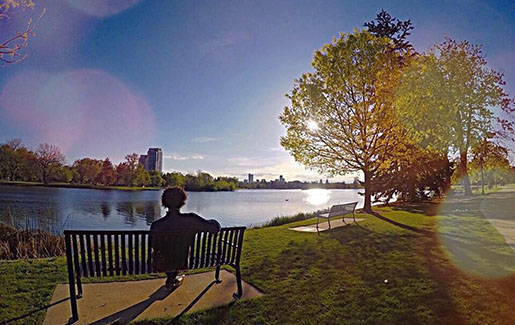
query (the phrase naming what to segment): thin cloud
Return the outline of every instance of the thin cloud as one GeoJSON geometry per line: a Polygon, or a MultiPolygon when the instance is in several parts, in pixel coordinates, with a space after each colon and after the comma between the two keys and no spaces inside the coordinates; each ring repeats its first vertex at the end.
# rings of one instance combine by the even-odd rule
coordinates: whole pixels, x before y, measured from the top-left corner
{"type": "Polygon", "coordinates": [[[192,140],[192,141],[196,143],[203,143],[216,142],[221,140],[223,138],[219,137],[197,137],[192,140]]]}
{"type": "Polygon", "coordinates": [[[193,160],[200,160],[205,159],[205,156],[200,154],[187,155],[173,154],[169,154],[167,155],[163,155],[164,158],[178,161],[193,160]]]}

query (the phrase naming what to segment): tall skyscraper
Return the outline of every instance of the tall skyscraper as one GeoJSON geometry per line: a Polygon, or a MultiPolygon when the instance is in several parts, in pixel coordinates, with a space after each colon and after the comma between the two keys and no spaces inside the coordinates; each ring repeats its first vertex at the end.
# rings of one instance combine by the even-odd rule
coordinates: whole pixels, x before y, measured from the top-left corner
{"type": "Polygon", "coordinates": [[[147,157],[149,156],[145,155],[140,155],[139,160],[139,162],[144,168],[146,170],[148,169],[147,164],[147,157]]]}
{"type": "Polygon", "coordinates": [[[254,182],[254,175],[250,173],[248,175],[248,182],[250,183],[254,182]]]}
{"type": "Polygon", "coordinates": [[[148,167],[147,165],[147,170],[155,170],[161,172],[162,172],[162,152],[161,148],[149,148],[147,154],[147,161],[148,167]]]}
{"type": "Polygon", "coordinates": [[[141,164],[144,166],[145,170],[149,171],[153,170],[158,171],[162,173],[162,152],[161,148],[149,148],[147,154],[145,155],[140,155],[139,162],[141,164]]]}

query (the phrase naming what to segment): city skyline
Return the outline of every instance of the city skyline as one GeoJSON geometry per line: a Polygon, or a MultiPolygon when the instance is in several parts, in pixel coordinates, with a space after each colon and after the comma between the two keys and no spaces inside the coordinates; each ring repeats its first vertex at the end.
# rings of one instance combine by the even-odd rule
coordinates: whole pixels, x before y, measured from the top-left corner
{"type": "MultiPolygon", "coordinates": [[[[411,19],[414,29],[409,39],[419,52],[427,51],[432,45],[442,42],[444,33],[459,40],[467,39],[475,44],[482,44],[489,66],[505,74],[507,93],[514,93],[515,69],[512,63],[515,51],[514,18],[510,1],[486,1],[415,3],[396,1],[387,3],[340,1],[331,1],[319,4],[284,1],[251,3],[229,2],[206,4],[132,1],[130,6],[99,8],[93,4],[81,5],[76,1],[43,1],[36,1],[36,9],[18,13],[9,19],[6,34],[25,26],[28,16],[36,17],[43,8],[47,9],[27,47],[28,57],[23,62],[3,68],[0,78],[0,143],[16,137],[32,148],[43,142],[58,145],[66,155],[68,164],[81,157],[100,159],[108,157],[115,163],[122,161],[125,155],[134,152],[143,153],[150,147],[163,148],[163,171],[195,172],[200,169],[213,175],[243,178],[250,172],[257,178],[275,179],[279,174],[290,180],[317,180],[327,177],[298,165],[280,145],[278,140],[286,133],[278,118],[288,101],[285,94],[292,90],[294,79],[311,70],[312,53],[341,32],[348,33],[374,18],[383,8],[399,19],[411,19]],[[55,38],[62,42],[56,47],[55,38]]],[[[330,179],[352,181],[356,174],[330,179]]]]}

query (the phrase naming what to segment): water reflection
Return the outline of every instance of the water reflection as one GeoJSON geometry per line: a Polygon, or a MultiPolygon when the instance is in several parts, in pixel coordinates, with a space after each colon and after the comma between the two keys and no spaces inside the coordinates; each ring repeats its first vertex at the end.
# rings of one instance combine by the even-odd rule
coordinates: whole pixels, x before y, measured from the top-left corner
{"type": "Polygon", "coordinates": [[[107,202],[102,202],[100,206],[101,207],[102,215],[104,218],[105,220],[110,214],[110,208],[107,202]]]}
{"type": "Polygon", "coordinates": [[[315,206],[327,204],[326,203],[330,200],[331,196],[331,191],[326,189],[312,189],[303,191],[307,196],[304,200],[311,205],[315,205],[315,206]]]}
{"type": "MultiPolygon", "coordinates": [[[[0,222],[11,224],[48,229],[60,232],[64,229],[102,229],[109,230],[129,228],[134,229],[148,229],[150,224],[165,214],[165,210],[161,207],[160,198],[162,191],[108,191],[84,189],[31,187],[0,185],[0,222]]],[[[278,216],[287,216],[302,212],[311,212],[329,207],[335,204],[357,201],[362,205],[362,199],[357,190],[335,190],[313,189],[304,191],[298,190],[244,190],[232,192],[189,192],[186,204],[182,210],[186,212],[194,212],[208,219],[218,219],[223,226],[233,226],[259,224],[278,216]]]]}

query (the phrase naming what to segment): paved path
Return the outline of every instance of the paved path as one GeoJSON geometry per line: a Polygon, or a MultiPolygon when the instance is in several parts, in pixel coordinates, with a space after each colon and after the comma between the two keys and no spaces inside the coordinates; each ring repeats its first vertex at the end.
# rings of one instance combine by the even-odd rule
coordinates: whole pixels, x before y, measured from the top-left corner
{"type": "MultiPolygon", "coordinates": [[[[168,317],[199,310],[227,304],[233,301],[232,295],[236,290],[236,284],[235,275],[223,269],[220,274],[222,281],[219,285],[214,283],[214,272],[209,272],[186,276],[183,285],[171,292],[164,290],[163,285],[166,279],[162,278],[149,280],[101,283],[89,283],[83,285],[84,293],[83,298],[78,300],[79,318],[78,324],[122,324],[132,321],[160,317],[168,317]]],[[[71,315],[69,296],[69,284],[58,284],[51,301],[56,302],[66,299],[48,309],[44,323],[53,325],[66,324],[71,315]]],[[[250,298],[263,295],[258,289],[243,281],[243,298],[250,298]]]]}
{"type": "Polygon", "coordinates": [[[481,203],[480,209],[483,214],[505,239],[506,243],[515,251],[515,187],[507,187],[488,195],[481,203]]]}

